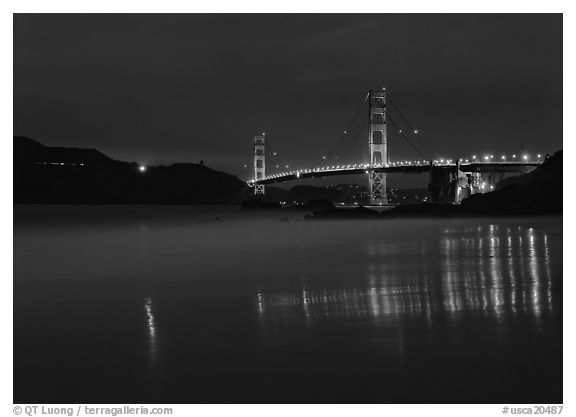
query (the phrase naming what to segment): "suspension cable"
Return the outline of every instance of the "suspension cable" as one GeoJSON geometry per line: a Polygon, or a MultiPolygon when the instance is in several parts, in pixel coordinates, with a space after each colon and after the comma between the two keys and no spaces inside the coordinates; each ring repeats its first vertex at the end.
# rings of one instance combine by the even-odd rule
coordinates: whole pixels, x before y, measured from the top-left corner
{"type": "Polygon", "coordinates": [[[348,125],[347,127],[337,141],[335,145],[330,151],[326,153],[326,156],[332,155],[337,149],[342,142],[345,137],[348,136],[348,133],[351,129],[354,123],[360,114],[361,111],[367,101],[369,96],[369,91],[357,109],[351,121],[348,125]]]}
{"type": "Polygon", "coordinates": [[[391,122],[391,123],[396,129],[398,134],[403,137],[408,144],[423,158],[426,159],[426,157],[409,139],[402,131],[394,121],[388,114],[387,116],[387,120],[391,122]]]}
{"type": "Polygon", "coordinates": [[[432,147],[430,146],[407,119],[394,102],[394,101],[389,98],[387,99],[388,103],[390,103],[398,113],[403,120],[408,126],[415,136],[423,143],[432,151],[433,151],[432,147]]]}

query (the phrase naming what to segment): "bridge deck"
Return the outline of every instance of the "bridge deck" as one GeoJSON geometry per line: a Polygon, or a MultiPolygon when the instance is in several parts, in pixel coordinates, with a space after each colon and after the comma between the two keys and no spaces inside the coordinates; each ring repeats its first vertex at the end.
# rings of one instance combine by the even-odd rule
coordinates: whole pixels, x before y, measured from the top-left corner
{"type": "MultiPolygon", "coordinates": [[[[456,164],[408,164],[404,165],[396,164],[391,165],[370,167],[367,165],[350,165],[339,167],[328,167],[309,170],[301,170],[269,175],[260,180],[251,180],[247,183],[251,185],[258,184],[262,185],[285,182],[294,180],[312,178],[321,178],[344,175],[354,175],[367,174],[370,170],[378,172],[393,173],[418,174],[430,172],[433,167],[436,170],[455,170],[456,164]]],[[[524,168],[540,166],[542,161],[533,161],[525,162],[507,161],[505,162],[475,162],[460,164],[460,171],[465,173],[482,172],[521,172],[524,168]]]]}

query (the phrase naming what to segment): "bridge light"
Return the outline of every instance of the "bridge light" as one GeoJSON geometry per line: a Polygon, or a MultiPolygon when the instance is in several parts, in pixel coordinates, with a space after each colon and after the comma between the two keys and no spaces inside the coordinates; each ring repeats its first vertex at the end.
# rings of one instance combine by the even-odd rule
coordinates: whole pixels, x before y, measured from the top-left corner
{"type": "Polygon", "coordinates": [[[489,156],[485,156],[484,159],[487,160],[489,159],[489,156]]]}
{"type": "Polygon", "coordinates": [[[541,154],[538,154],[537,157],[539,160],[541,158],[541,154]]]}
{"type": "Polygon", "coordinates": [[[276,156],[277,154],[277,152],[273,152],[273,155],[276,156]]]}
{"type": "Polygon", "coordinates": [[[139,171],[143,173],[144,172],[145,172],[147,168],[145,167],[147,166],[141,165],[140,165],[138,169],[139,169],[139,171]]]}
{"type": "Polygon", "coordinates": [[[414,131],[414,134],[418,134],[419,132],[416,128],[414,131]]]}
{"type": "Polygon", "coordinates": [[[491,160],[493,157],[494,159],[494,155],[490,155],[491,160]]]}
{"type": "Polygon", "coordinates": [[[400,129],[399,128],[398,133],[402,134],[400,133],[402,133],[404,132],[400,129]]]}
{"type": "Polygon", "coordinates": [[[506,160],[506,156],[504,155],[502,155],[501,158],[502,160],[506,160]]]}
{"type": "Polygon", "coordinates": [[[528,155],[523,155],[523,159],[526,160],[528,159],[528,155]]]}
{"type": "Polygon", "coordinates": [[[477,159],[477,157],[478,156],[474,155],[473,154],[472,159],[476,160],[474,159],[477,159]]]}
{"type": "Polygon", "coordinates": [[[440,159],[440,163],[444,163],[444,159],[440,159]]]}

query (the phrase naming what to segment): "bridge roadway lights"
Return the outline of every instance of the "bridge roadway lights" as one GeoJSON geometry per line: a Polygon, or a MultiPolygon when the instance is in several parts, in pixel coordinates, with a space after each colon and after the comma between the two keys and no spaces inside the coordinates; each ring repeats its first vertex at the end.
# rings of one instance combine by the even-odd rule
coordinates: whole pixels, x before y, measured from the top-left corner
{"type": "MultiPolygon", "coordinates": [[[[499,183],[506,178],[523,174],[535,170],[539,163],[526,163],[504,164],[499,162],[493,163],[469,163],[461,164],[458,159],[455,164],[439,164],[435,161],[431,161],[427,164],[411,165],[409,162],[405,165],[394,163],[372,167],[365,164],[354,165],[350,168],[336,167],[332,169],[309,169],[279,174],[263,177],[261,181],[250,180],[247,184],[251,187],[259,188],[258,194],[263,192],[264,183],[284,182],[301,178],[325,177],[335,175],[343,175],[347,174],[354,175],[364,173],[369,177],[374,171],[379,172],[385,171],[403,173],[429,173],[430,177],[429,187],[433,202],[439,202],[457,204],[472,194],[494,191],[499,183]]],[[[381,199],[371,203],[380,205],[385,203],[381,199]]]]}

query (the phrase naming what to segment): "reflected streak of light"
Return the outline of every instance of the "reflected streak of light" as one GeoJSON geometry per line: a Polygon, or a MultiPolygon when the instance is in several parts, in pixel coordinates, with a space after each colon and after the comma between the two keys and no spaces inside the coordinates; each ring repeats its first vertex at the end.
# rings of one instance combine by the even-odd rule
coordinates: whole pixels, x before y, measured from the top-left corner
{"type": "Polygon", "coordinates": [[[486,284],[487,280],[484,269],[484,257],[482,252],[483,250],[483,239],[480,238],[478,241],[478,246],[477,250],[480,254],[480,257],[478,261],[478,269],[480,277],[481,285],[483,311],[488,312],[488,298],[487,293],[488,293],[486,284]]]}
{"type": "Polygon", "coordinates": [[[306,290],[302,290],[302,302],[306,319],[309,319],[310,317],[310,311],[308,303],[308,295],[306,290]]]}
{"type": "Polygon", "coordinates": [[[531,294],[531,306],[534,313],[536,317],[539,317],[541,312],[539,294],[541,285],[537,262],[536,254],[534,228],[529,228],[528,231],[529,237],[528,241],[529,249],[529,272],[531,276],[532,289],[531,294]]]}
{"type": "Polygon", "coordinates": [[[548,238],[547,234],[544,234],[543,237],[544,256],[544,260],[546,275],[546,281],[547,287],[546,285],[547,308],[548,311],[552,311],[552,291],[551,293],[552,285],[551,279],[552,273],[550,267],[550,260],[549,253],[548,238]]]}
{"type": "Polygon", "coordinates": [[[257,295],[257,303],[258,311],[259,315],[262,315],[264,312],[264,308],[263,297],[261,292],[258,292],[257,295]]]}
{"type": "Polygon", "coordinates": [[[147,319],[147,325],[149,332],[149,334],[151,341],[154,341],[156,337],[156,330],[154,322],[154,318],[152,310],[152,300],[149,296],[145,301],[145,308],[147,319]]]}
{"type": "Polygon", "coordinates": [[[445,308],[451,313],[455,313],[459,309],[460,305],[459,300],[457,300],[456,283],[455,277],[452,271],[452,266],[450,261],[452,250],[451,240],[446,238],[442,240],[443,245],[443,249],[444,259],[443,265],[445,269],[443,274],[446,278],[443,283],[444,291],[448,297],[444,304],[445,308]]]}
{"type": "Polygon", "coordinates": [[[380,314],[380,308],[378,300],[378,295],[377,288],[371,288],[370,291],[370,301],[372,316],[377,318],[380,314]]]}
{"type": "Polygon", "coordinates": [[[489,268],[491,279],[493,302],[495,309],[496,316],[498,317],[502,316],[504,304],[502,288],[501,287],[503,279],[502,275],[500,273],[500,257],[497,252],[500,242],[498,237],[493,236],[494,232],[497,228],[491,225],[490,229],[489,248],[489,268]]]}
{"type": "Polygon", "coordinates": [[[146,297],[144,305],[146,316],[149,340],[149,346],[152,360],[155,360],[157,351],[157,333],[155,323],[155,319],[153,314],[152,305],[152,300],[150,297],[146,297]]]}
{"type": "Polygon", "coordinates": [[[506,243],[507,245],[506,250],[506,254],[508,261],[508,272],[510,280],[510,288],[511,310],[515,314],[517,310],[516,306],[517,298],[516,277],[514,267],[513,248],[512,244],[513,244],[511,233],[511,231],[508,227],[506,231],[507,233],[506,243]]]}
{"type": "MultiPolygon", "coordinates": [[[[522,288],[521,293],[521,301],[522,311],[524,314],[527,310],[526,284],[526,275],[523,267],[520,267],[521,285],[522,288]]],[[[524,254],[524,249],[522,235],[520,234],[521,228],[519,225],[518,230],[519,228],[518,242],[519,254],[518,258],[523,262],[524,254]]]]}
{"type": "MultiPolygon", "coordinates": [[[[535,316],[547,308],[544,294],[548,294],[548,305],[552,302],[549,287],[550,277],[548,262],[540,266],[542,250],[547,261],[548,251],[546,235],[535,235],[533,230],[509,228],[499,228],[494,226],[469,230],[479,232],[472,239],[450,238],[452,231],[447,230],[439,241],[442,254],[440,284],[442,291],[434,293],[435,285],[431,288],[421,272],[411,275],[400,269],[401,273],[386,263],[369,262],[366,266],[365,287],[342,289],[302,289],[295,293],[268,295],[258,294],[258,310],[265,319],[271,309],[269,317],[288,319],[304,316],[308,319],[336,317],[369,317],[376,320],[386,317],[412,316],[423,315],[429,324],[435,314],[443,310],[451,313],[472,310],[481,310],[500,318],[508,312],[515,314],[523,313],[535,316]],[[467,259],[467,264],[462,264],[462,259],[467,259]],[[544,248],[537,247],[544,242],[544,248]]],[[[366,251],[370,256],[379,254],[386,245],[377,245],[366,251]]],[[[420,245],[413,250],[423,250],[420,245]]]]}

